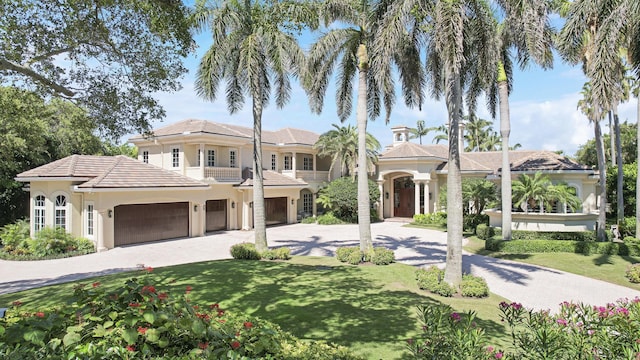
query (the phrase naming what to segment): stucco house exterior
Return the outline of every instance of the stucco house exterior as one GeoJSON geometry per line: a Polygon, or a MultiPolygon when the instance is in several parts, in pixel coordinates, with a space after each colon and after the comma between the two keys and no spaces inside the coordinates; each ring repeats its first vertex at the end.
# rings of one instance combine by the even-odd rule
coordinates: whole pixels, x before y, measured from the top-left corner
{"type": "MultiPolygon", "coordinates": [[[[62,226],[75,236],[83,236],[95,241],[98,250],[152,241],[198,236],[209,232],[253,228],[252,155],[252,128],[200,120],[188,119],[155,130],[152,136],[135,136],[129,140],[138,148],[138,158],[74,155],[19,174],[15,179],[29,184],[31,227],[32,236],[44,226],[62,226]]],[[[318,156],[313,146],[320,135],[306,130],[287,128],[275,131],[263,131],[263,158],[265,205],[267,225],[295,223],[302,216],[317,215],[316,200],[318,190],[326,183],[340,176],[338,166],[331,167],[331,159],[318,156]]],[[[392,127],[393,143],[380,155],[374,179],[378,182],[381,195],[378,204],[380,218],[411,217],[415,214],[439,211],[438,194],[446,183],[448,148],[442,145],[420,145],[409,142],[409,127],[392,127]]],[[[581,210],[571,215],[560,203],[545,220],[554,228],[590,230],[595,222],[597,179],[593,170],[552,152],[542,151],[511,151],[510,156],[514,178],[521,173],[545,172],[554,181],[565,181],[575,189],[583,204],[581,210]]],[[[500,182],[500,152],[477,152],[461,154],[462,177],[481,177],[500,182]]],[[[522,221],[514,214],[514,228],[529,228],[529,221],[540,229],[540,220],[531,221],[531,215],[522,221]]],[[[493,226],[500,217],[489,211],[493,226]]]]}

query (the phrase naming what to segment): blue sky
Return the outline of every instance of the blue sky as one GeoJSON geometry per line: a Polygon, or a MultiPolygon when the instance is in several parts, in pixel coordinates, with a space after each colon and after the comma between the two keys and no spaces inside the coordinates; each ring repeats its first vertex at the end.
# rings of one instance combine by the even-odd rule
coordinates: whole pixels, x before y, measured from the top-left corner
{"type": "MultiPolygon", "coordinates": [[[[566,64],[556,55],[553,69],[545,71],[533,65],[524,71],[517,71],[514,75],[514,89],[510,97],[511,133],[510,144],[520,143],[523,149],[534,150],[562,150],[569,155],[574,155],[580,145],[594,137],[593,130],[586,117],[576,109],[582,86],[586,80],[579,67],[566,64]]],[[[212,43],[206,33],[195,37],[199,49],[185,62],[189,72],[182,80],[183,88],[180,92],[158,94],[161,105],[165,108],[167,115],[164,121],[153,123],[154,128],[189,118],[201,119],[252,127],[251,98],[246,98],[245,108],[231,116],[224,101],[224,94],[214,103],[199,99],[194,90],[194,81],[200,57],[212,43]]],[[[330,130],[332,124],[339,124],[335,104],[335,89],[332,85],[327,91],[323,112],[319,116],[310,112],[306,95],[298,83],[294,83],[291,101],[282,109],[277,109],[273,102],[264,110],[262,122],[264,130],[275,130],[287,127],[301,128],[320,133],[330,130]]],[[[390,128],[398,125],[415,126],[417,120],[425,120],[429,127],[444,124],[448,118],[444,101],[428,100],[421,110],[406,108],[400,96],[391,115],[389,124],[385,124],[384,117],[369,122],[368,129],[384,146],[391,143],[392,139],[390,128]]],[[[620,121],[636,122],[635,99],[620,106],[620,121]]],[[[484,100],[480,100],[478,112],[480,117],[493,121],[493,129],[499,130],[499,118],[492,119],[484,104],[484,100]]],[[[423,139],[423,144],[431,144],[434,133],[423,139]]],[[[355,125],[355,111],[347,123],[355,125]]],[[[609,132],[608,124],[603,124],[603,132],[609,132]]],[[[315,39],[305,38],[303,43],[309,43],[315,39]]]]}

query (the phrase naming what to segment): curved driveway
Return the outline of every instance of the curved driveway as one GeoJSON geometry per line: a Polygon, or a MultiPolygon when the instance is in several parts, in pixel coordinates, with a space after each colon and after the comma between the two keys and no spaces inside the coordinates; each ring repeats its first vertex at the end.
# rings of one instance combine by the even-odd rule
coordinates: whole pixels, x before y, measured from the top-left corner
{"type": "MultiPolygon", "coordinates": [[[[31,262],[0,261],[0,294],[88,277],[135,269],[146,266],[158,267],[211,260],[230,258],[229,247],[236,243],[253,240],[253,231],[228,231],[197,238],[191,238],[118,248],[100,253],[65,259],[31,262]]],[[[485,277],[491,292],[534,309],[556,309],[562,301],[582,302],[594,305],[603,305],[621,298],[632,298],[640,296],[640,292],[624,287],[601,281],[538,266],[464,253],[463,258],[464,271],[485,277]]],[[[372,232],[375,246],[384,246],[395,251],[396,261],[420,267],[427,267],[431,265],[444,266],[446,255],[446,233],[432,230],[406,227],[401,223],[384,222],[372,224],[372,232]]],[[[312,224],[295,224],[268,229],[269,247],[289,246],[293,255],[332,256],[337,246],[353,246],[358,244],[358,225],[345,225],[323,226],[312,224]]]]}

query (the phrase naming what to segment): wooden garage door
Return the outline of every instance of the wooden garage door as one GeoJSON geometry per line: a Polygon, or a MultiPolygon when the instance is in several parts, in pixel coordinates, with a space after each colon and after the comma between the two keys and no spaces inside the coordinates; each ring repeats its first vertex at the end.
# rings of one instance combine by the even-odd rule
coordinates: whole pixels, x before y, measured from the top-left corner
{"type": "Polygon", "coordinates": [[[211,231],[226,230],[227,226],[227,213],[226,208],[227,200],[208,200],[206,203],[206,231],[211,231]]]}
{"type": "Polygon", "coordinates": [[[137,204],[131,205],[122,205],[114,207],[114,238],[115,246],[119,246],[182,237],[187,237],[189,234],[189,202],[176,203],[137,204]]]}
{"type": "Polygon", "coordinates": [[[280,197],[278,198],[265,198],[265,205],[266,225],[271,225],[287,223],[287,197],[280,197]]]}

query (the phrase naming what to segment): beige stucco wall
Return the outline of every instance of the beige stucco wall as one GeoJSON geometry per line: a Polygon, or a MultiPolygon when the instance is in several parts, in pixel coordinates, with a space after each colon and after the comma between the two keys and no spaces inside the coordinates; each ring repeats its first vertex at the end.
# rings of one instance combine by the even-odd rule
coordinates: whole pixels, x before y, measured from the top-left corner
{"type": "MultiPolygon", "coordinates": [[[[82,209],[82,197],[72,192],[72,181],[51,181],[49,182],[32,182],[30,186],[31,187],[30,198],[30,217],[33,217],[34,211],[34,202],[37,195],[45,195],[45,226],[50,227],[54,227],[55,205],[55,198],[59,195],[65,195],[67,199],[67,231],[75,236],[83,236],[82,231],[82,221],[80,216],[82,209]]],[[[31,220],[31,236],[34,236],[34,222],[31,220]]]]}
{"type": "MultiPolygon", "coordinates": [[[[512,213],[512,230],[519,230],[542,231],[591,231],[595,230],[595,225],[598,214],[577,214],[517,213],[512,213]]],[[[490,226],[495,227],[501,227],[502,222],[501,217],[501,211],[495,210],[488,210],[484,212],[489,216],[490,222],[490,226]]]]}

